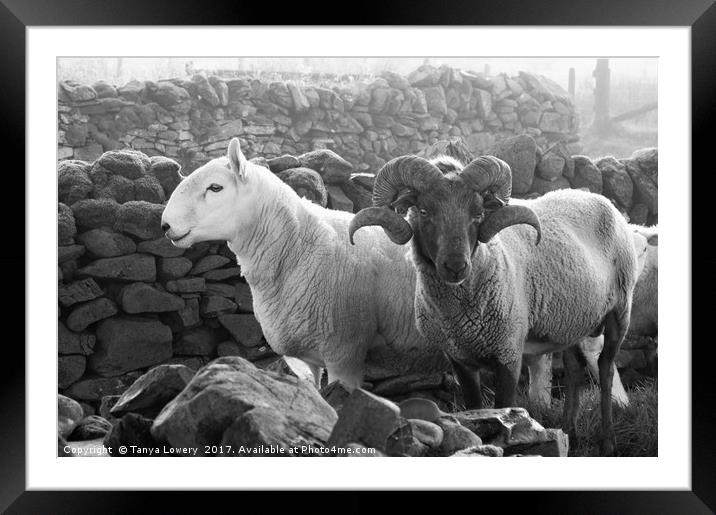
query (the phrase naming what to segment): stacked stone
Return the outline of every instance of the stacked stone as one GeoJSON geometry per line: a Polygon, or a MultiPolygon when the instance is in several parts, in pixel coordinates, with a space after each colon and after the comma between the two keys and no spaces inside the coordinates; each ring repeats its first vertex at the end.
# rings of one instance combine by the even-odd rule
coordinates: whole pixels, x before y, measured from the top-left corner
{"type": "Polygon", "coordinates": [[[94,447],[115,456],[153,455],[254,456],[454,456],[464,457],[538,456],[567,456],[569,439],[561,430],[545,429],[522,408],[472,410],[446,413],[431,401],[419,398],[408,399],[398,404],[359,388],[349,392],[341,382],[334,382],[319,391],[308,381],[295,374],[287,362],[270,370],[258,368],[241,357],[224,357],[214,361],[195,373],[182,365],[159,365],[137,379],[106,413],[112,424],[103,417],[83,417],[83,410],[75,401],[59,395],[58,454],[64,455],[94,447]],[[155,450],[151,455],[145,449],[155,450]]]}
{"type": "Polygon", "coordinates": [[[611,200],[630,223],[642,225],[658,225],[658,151],[655,147],[636,150],[629,158],[604,157],[593,160],[586,156],[572,153],[580,146],[561,141],[542,149],[536,140],[526,134],[508,138],[497,144],[488,153],[504,160],[510,165],[512,172],[512,195],[519,198],[535,198],[554,190],[571,188],[580,189],[602,194],[611,200]]]}
{"type": "Polygon", "coordinates": [[[331,149],[351,164],[356,172],[377,171],[388,159],[415,152],[442,139],[462,137],[473,153],[484,153],[506,137],[525,133],[536,139],[540,146],[576,135],[578,125],[574,107],[566,92],[548,78],[522,72],[512,78],[503,74],[492,77],[448,67],[423,66],[406,77],[386,71],[381,76],[353,79],[307,76],[291,80],[270,80],[247,76],[226,79],[198,74],[190,78],[142,82],[134,80],[118,88],[101,81],[89,86],[68,80],[59,83],[59,158],[92,161],[105,151],[127,148],[139,150],[149,155],[163,155],[179,160],[186,171],[191,171],[211,158],[223,154],[231,137],[239,137],[247,157],[262,156],[268,159],[286,154],[295,156],[318,149],[331,149]]]}
{"type": "Polygon", "coordinates": [[[272,355],[253,312],[250,288],[244,281],[235,258],[224,242],[204,242],[185,250],[174,247],[162,234],[160,221],[165,202],[180,179],[177,162],[163,157],[149,157],[138,151],[109,151],[93,162],[71,160],[60,162],[58,173],[58,216],[59,388],[69,397],[88,403],[96,410],[105,396],[120,394],[147,368],[162,363],[181,363],[195,370],[216,356],[239,355],[254,360],[272,355]]]}

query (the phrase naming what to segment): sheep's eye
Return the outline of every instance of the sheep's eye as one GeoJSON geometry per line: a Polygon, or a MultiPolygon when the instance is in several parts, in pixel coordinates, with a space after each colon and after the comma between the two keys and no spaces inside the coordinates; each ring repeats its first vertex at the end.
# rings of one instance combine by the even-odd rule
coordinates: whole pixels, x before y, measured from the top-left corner
{"type": "Polygon", "coordinates": [[[212,184],[206,189],[214,192],[218,192],[222,190],[223,190],[223,186],[221,186],[217,184],[212,184]]]}
{"type": "Polygon", "coordinates": [[[473,216],[473,222],[478,223],[482,222],[484,218],[484,213],[480,213],[478,214],[473,216]]]}
{"type": "Polygon", "coordinates": [[[429,215],[428,211],[424,209],[419,209],[419,212],[420,216],[424,217],[428,217],[429,215]]]}

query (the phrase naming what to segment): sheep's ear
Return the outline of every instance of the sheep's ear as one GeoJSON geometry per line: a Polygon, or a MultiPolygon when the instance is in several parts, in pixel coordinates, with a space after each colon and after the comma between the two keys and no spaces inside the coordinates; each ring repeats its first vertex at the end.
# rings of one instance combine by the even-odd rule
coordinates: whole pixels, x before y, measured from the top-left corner
{"type": "Polygon", "coordinates": [[[234,138],[229,142],[228,153],[229,164],[232,170],[241,182],[246,182],[246,165],[247,161],[240,148],[240,144],[238,138],[234,138]]]}

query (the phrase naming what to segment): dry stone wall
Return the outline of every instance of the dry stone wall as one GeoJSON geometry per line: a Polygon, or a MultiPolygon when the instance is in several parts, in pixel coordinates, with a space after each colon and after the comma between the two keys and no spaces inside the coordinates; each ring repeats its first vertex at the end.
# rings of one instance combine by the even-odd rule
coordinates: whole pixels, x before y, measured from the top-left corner
{"type": "MultiPolygon", "coordinates": [[[[95,161],[65,160],[58,164],[58,351],[59,391],[80,402],[93,414],[130,386],[146,370],[162,363],[185,365],[194,371],[218,356],[240,356],[254,362],[267,364],[275,356],[267,344],[252,312],[251,291],[225,242],[202,242],[187,250],[176,248],[161,234],[160,221],[165,202],[181,179],[178,162],[162,156],[150,156],[134,150],[108,151],[95,161]]],[[[532,137],[521,135],[503,140],[500,153],[514,169],[513,189],[522,172],[539,178],[547,168],[545,161],[556,162],[564,179],[567,168],[573,171],[565,184],[607,194],[622,211],[641,209],[649,220],[656,221],[657,149],[643,149],[624,159],[608,157],[593,162],[583,155],[551,160],[551,152],[540,154],[532,137]]],[[[317,203],[351,212],[369,205],[374,176],[369,173],[355,173],[352,165],[330,150],[314,150],[298,156],[286,155],[253,161],[271,169],[300,194],[317,203]]],[[[398,400],[414,395],[423,395],[446,407],[452,404],[459,389],[450,373],[397,375],[369,369],[366,386],[376,394],[398,400]]],[[[656,374],[656,346],[652,340],[626,345],[619,357],[620,368],[633,369],[636,377],[656,374]]],[[[459,140],[439,141],[420,152],[425,155],[447,154],[467,162],[473,157],[468,147],[459,140]]],[[[534,191],[524,196],[540,195],[534,191]]]]}
{"type": "Polygon", "coordinates": [[[473,154],[486,153],[507,137],[522,134],[530,135],[542,149],[556,140],[575,139],[578,127],[577,116],[568,94],[549,78],[521,72],[513,77],[502,74],[491,77],[447,67],[422,66],[407,76],[386,72],[378,77],[299,76],[277,75],[271,79],[248,76],[225,78],[198,74],[190,78],[140,82],[135,81],[119,86],[98,82],[92,85],[64,81],[59,84],[59,159],[96,160],[105,151],[129,148],[178,160],[187,174],[209,159],[223,154],[231,137],[239,137],[247,157],[261,156],[268,159],[286,154],[299,155],[317,149],[330,148],[352,165],[356,172],[377,171],[387,160],[400,155],[417,152],[439,140],[461,137],[473,154]]]}

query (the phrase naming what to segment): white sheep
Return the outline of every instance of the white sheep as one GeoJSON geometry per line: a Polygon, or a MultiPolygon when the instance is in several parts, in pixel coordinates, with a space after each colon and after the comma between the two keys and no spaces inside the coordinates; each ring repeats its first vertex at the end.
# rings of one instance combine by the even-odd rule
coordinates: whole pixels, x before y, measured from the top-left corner
{"type": "MultiPolygon", "coordinates": [[[[648,227],[630,224],[629,228],[633,229],[634,243],[638,258],[638,276],[633,295],[632,304],[631,318],[627,336],[656,336],[658,329],[658,226],[648,227]]],[[[598,377],[598,357],[603,347],[603,335],[591,338],[586,338],[581,344],[587,363],[589,371],[594,377],[598,377]]],[[[621,408],[629,405],[629,399],[617,372],[615,371],[612,393],[614,399],[621,408]]],[[[545,382],[545,378],[541,378],[537,381],[545,382]]]]}
{"type": "Polygon", "coordinates": [[[428,344],[416,329],[413,300],[416,275],[406,250],[392,243],[380,228],[374,228],[359,237],[355,248],[348,243],[348,226],[352,217],[350,213],[325,209],[302,198],[266,168],[247,161],[236,138],[229,143],[227,157],[215,159],[196,170],[179,184],[168,202],[162,217],[163,230],[176,246],[185,248],[204,240],[225,240],[234,253],[252,292],[254,311],[270,347],[279,354],[300,358],[311,366],[318,384],[321,368],[327,368],[329,381],[341,380],[350,387],[360,386],[363,378],[365,357],[369,349],[381,356],[381,366],[405,373],[405,365],[418,370],[438,369],[447,365],[439,349],[428,344]]]}
{"type": "Polygon", "coordinates": [[[575,190],[562,190],[510,206],[511,172],[506,162],[490,156],[479,157],[461,170],[445,172],[431,162],[412,155],[391,160],[379,172],[373,188],[373,205],[357,214],[349,227],[351,236],[361,227],[380,224],[395,242],[406,243],[412,238],[412,257],[418,273],[415,301],[418,326],[421,331],[429,320],[431,332],[436,324],[445,336],[442,343],[453,364],[468,406],[481,407],[479,365],[490,362],[496,369],[496,407],[513,405],[523,354],[536,355],[564,350],[568,378],[563,428],[574,437],[581,377],[586,363],[580,358],[579,343],[584,338],[605,331],[605,346],[599,358],[602,422],[602,453],[608,455],[614,452],[611,392],[614,359],[628,327],[637,266],[633,238],[625,220],[609,201],[602,196],[575,190]],[[408,222],[400,215],[408,210],[408,222]]]}

